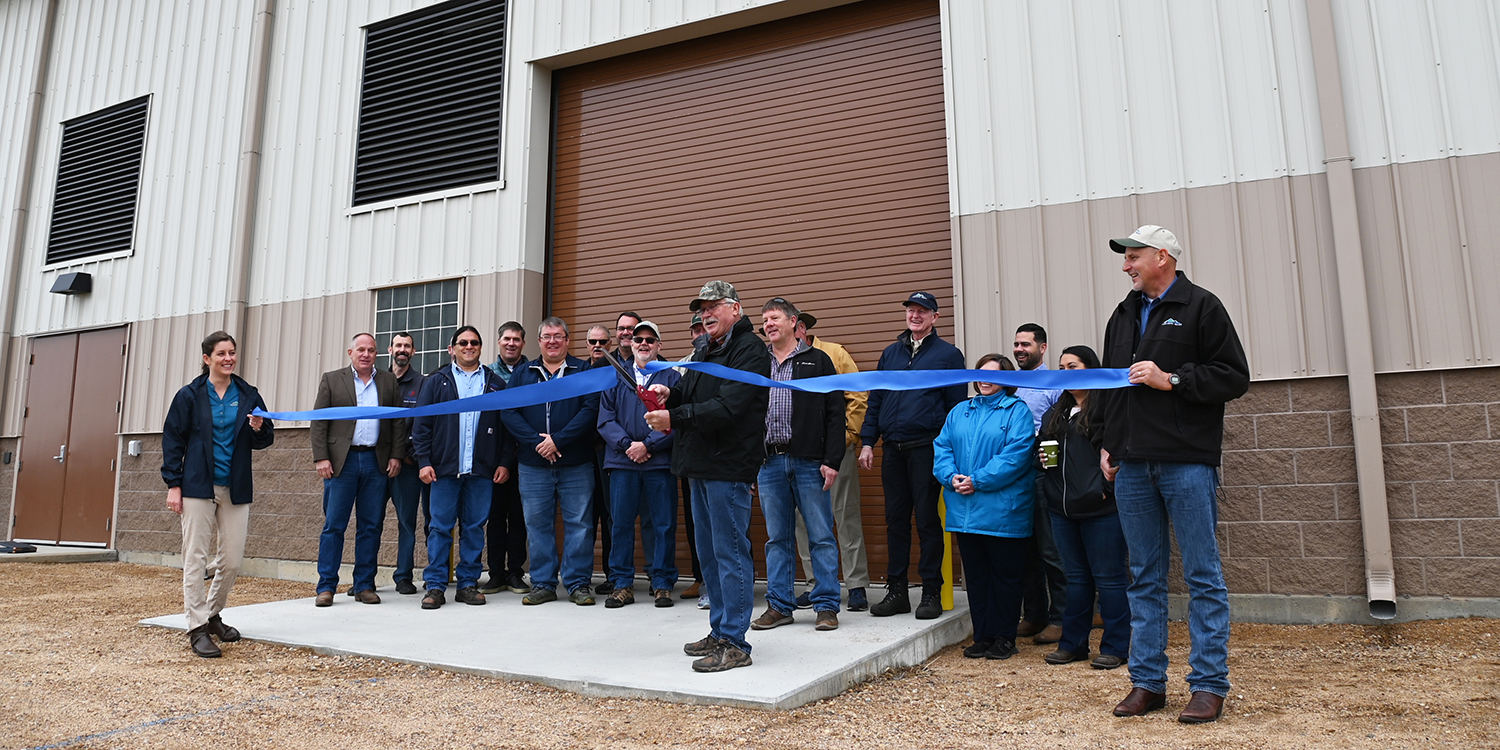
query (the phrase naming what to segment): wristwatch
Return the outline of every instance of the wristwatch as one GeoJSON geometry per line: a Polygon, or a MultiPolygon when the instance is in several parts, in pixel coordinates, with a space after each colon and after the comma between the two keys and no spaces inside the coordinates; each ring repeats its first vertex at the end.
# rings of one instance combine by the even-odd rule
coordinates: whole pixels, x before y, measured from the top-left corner
{"type": "Polygon", "coordinates": [[[1180,384],[1181,380],[1180,376],[1175,373],[1169,374],[1169,383],[1174,389],[1180,384]]]}

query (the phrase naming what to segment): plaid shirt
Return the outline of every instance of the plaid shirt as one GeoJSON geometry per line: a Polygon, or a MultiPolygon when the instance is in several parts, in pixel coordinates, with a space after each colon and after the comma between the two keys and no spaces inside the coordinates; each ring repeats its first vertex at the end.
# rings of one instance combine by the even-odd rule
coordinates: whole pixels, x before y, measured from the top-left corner
{"type": "MultiPolygon", "coordinates": [[[[792,391],[784,388],[770,388],[766,422],[766,444],[771,445],[782,445],[790,442],[792,438],[791,420],[792,416],[792,391]]],[[[792,379],[792,361],[795,355],[805,351],[809,348],[805,342],[799,341],[797,347],[782,361],[778,362],[772,350],[771,379],[778,381],[787,381],[792,379]]]]}

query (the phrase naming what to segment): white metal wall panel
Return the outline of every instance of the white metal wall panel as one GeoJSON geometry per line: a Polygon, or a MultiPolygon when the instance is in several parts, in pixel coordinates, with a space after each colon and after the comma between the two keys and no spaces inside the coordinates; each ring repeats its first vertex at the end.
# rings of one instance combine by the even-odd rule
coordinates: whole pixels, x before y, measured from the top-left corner
{"type": "Polygon", "coordinates": [[[526,13],[527,23],[513,26],[512,31],[527,53],[526,59],[555,55],[726,14],[778,3],[783,0],[512,0],[513,7],[526,13]],[[518,8],[524,1],[526,8],[518,8]]]}
{"type": "MultiPolygon", "coordinates": [[[[160,431],[172,397],[180,387],[199,375],[201,371],[201,342],[209,333],[225,328],[228,312],[220,310],[183,316],[145,320],[132,323],[129,332],[125,389],[121,419],[121,432],[132,433],[160,431]]],[[[237,350],[242,359],[249,353],[242,341],[237,350]]],[[[242,364],[240,371],[243,376],[246,372],[242,364]]],[[[18,420],[14,428],[19,431],[20,425],[18,420]]]]}
{"type": "Polygon", "coordinates": [[[30,105],[30,92],[35,78],[45,3],[41,0],[19,0],[0,4],[0,132],[6,135],[0,138],[0,201],[0,262],[13,250],[9,246],[12,237],[15,203],[20,187],[20,178],[29,166],[22,163],[22,150],[30,105]]]}
{"type": "Polygon", "coordinates": [[[949,103],[954,115],[955,213],[962,214],[1263,179],[1321,171],[1322,156],[1305,14],[1300,0],[1266,0],[1262,2],[1182,0],[1003,0],[981,3],[947,2],[950,66],[955,92],[949,103]]]}
{"type": "Polygon", "coordinates": [[[1333,4],[1354,166],[1363,167],[1500,151],[1500,0],[1344,0],[1333,4]]]}
{"type": "Polygon", "coordinates": [[[227,307],[226,266],[233,210],[233,190],[249,51],[250,0],[184,4],[167,0],[120,0],[108,3],[63,0],[59,9],[43,117],[44,124],[19,291],[16,324],[18,332],[34,333],[198,313],[227,307]],[[93,273],[94,293],[70,298],[47,293],[57,272],[42,273],[62,130],[60,122],[149,93],[152,101],[137,214],[134,251],[129,257],[80,263],[67,269],[93,273]]]}

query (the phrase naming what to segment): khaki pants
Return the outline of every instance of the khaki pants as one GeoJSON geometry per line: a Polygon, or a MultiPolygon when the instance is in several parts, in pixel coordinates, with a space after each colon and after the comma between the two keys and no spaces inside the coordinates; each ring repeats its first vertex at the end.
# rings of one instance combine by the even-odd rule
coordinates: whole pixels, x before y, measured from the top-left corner
{"type": "Polygon", "coordinates": [[[231,503],[228,486],[214,485],[214,498],[183,498],[182,528],[183,582],[185,610],[190,631],[200,627],[222,610],[240,569],[246,541],[249,504],[235,505],[231,503]],[[213,553],[213,580],[205,595],[205,570],[209,569],[209,553],[213,553]]]}
{"type": "MultiPolygon", "coordinates": [[[[868,587],[869,580],[860,503],[859,469],[857,459],[860,445],[846,446],[838,475],[830,489],[833,514],[837,535],[845,586],[850,589],[868,587]]],[[[814,583],[805,525],[799,512],[796,517],[796,543],[810,591],[814,583]]]]}

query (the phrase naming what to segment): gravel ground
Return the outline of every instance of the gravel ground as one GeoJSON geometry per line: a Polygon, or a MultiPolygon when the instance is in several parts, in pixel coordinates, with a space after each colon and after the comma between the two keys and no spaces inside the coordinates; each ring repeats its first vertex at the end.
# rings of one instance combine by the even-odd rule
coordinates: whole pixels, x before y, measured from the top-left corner
{"type": "MultiPolygon", "coordinates": [[[[540,686],[450,673],[371,659],[321,656],[308,650],[244,641],[226,646],[223,659],[205,660],[192,655],[182,634],[136,624],[143,618],[181,610],[179,571],[122,564],[6,564],[0,567],[0,636],[8,678],[0,682],[0,747],[300,748],[441,747],[627,748],[657,746],[831,747],[1040,747],[1285,748],[1500,747],[1500,621],[1476,619],[1372,627],[1236,625],[1229,645],[1234,694],[1222,721],[1192,728],[1174,721],[1183,704],[1187,634],[1181,623],[1171,625],[1172,690],[1167,710],[1137,719],[1115,719],[1108,712],[1129,689],[1127,670],[1096,671],[1083,664],[1048,666],[1041,659],[1051,647],[1023,645],[1019,656],[1004,662],[965,660],[954,646],[915,668],[887,673],[836,697],[784,712],[678,705],[651,701],[586,698],[540,686]]],[[[309,584],[242,577],[231,598],[231,606],[309,596],[309,584]]],[[[548,647],[532,634],[485,634],[499,648],[548,647]]],[[[565,644],[565,648],[629,648],[628,644],[565,644]]]]}

